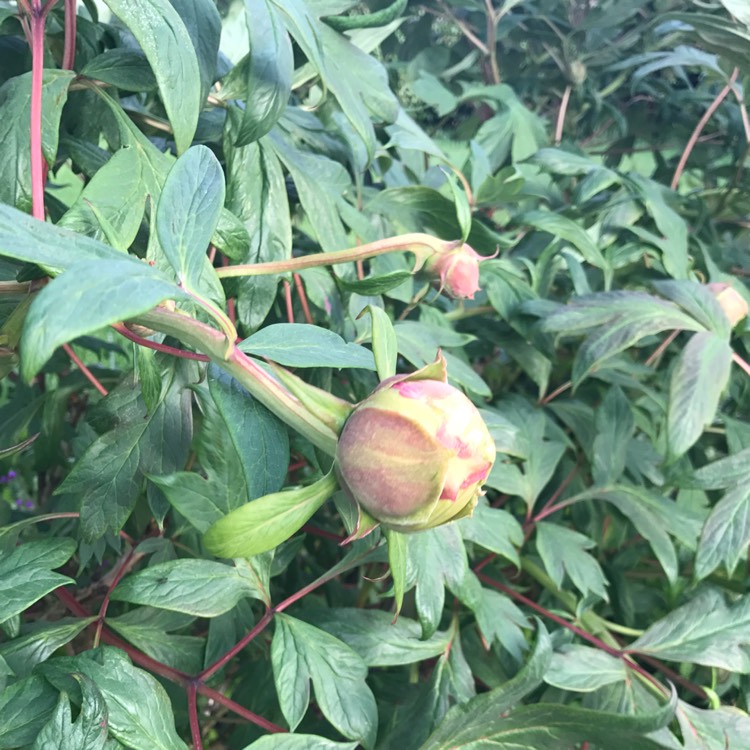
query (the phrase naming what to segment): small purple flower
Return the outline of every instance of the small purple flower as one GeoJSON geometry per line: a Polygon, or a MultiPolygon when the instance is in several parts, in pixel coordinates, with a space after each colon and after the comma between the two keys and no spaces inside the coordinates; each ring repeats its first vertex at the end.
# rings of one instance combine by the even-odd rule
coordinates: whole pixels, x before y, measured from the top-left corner
{"type": "Polygon", "coordinates": [[[33,501],[30,499],[29,499],[25,501],[24,506],[28,509],[33,509],[34,505],[33,501]]]}
{"type": "Polygon", "coordinates": [[[14,470],[10,470],[7,475],[6,477],[8,481],[12,480],[16,478],[17,474],[14,470]]]}

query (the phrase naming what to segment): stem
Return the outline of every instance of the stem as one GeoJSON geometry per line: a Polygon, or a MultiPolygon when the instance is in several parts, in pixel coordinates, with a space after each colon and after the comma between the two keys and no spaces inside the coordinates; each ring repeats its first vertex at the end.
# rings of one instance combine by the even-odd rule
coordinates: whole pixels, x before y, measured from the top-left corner
{"type": "Polygon", "coordinates": [[[288,280],[284,279],[283,283],[286,311],[288,323],[292,324],[295,323],[291,285],[288,280]]]}
{"type": "Polygon", "coordinates": [[[45,178],[44,173],[42,143],[42,104],[44,53],[44,33],[46,18],[46,13],[39,0],[32,0],[30,20],[30,26],[32,53],[32,76],[30,110],[30,152],[32,203],[32,215],[39,220],[45,221],[44,194],[44,186],[45,178]]]}
{"type": "Polygon", "coordinates": [[[572,87],[569,83],[566,87],[562,97],[556,125],[555,140],[556,145],[560,145],[563,137],[565,118],[571,93],[572,87]]]}
{"type": "Polygon", "coordinates": [[[312,325],[314,321],[313,320],[308,303],[307,297],[301,276],[297,273],[293,273],[293,277],[295,285],[300,301],[306,323],[312,325]]]}
{"type": "Polygon", "coordinates": [[[266,275],[298,271],[313,267],[337,264],[365,259],[390,252],[401,251],[412,252],[417,259],[416,271],[430,254],[440,252],[442,247],[451,244],[423,233],[410,233],[376,241],[352,248],[330,252],[312,254],[286,260],[231,266],[215,269],[219,278],[266,275]]]}
{"type": "Polygon", "coordinates": [[[485,6],[487,14],[487,38],[486,45],[488,52],[492,79],[492,83],[496,85],[501,83],[501,77],[497,58],[496,27],[500,16],[496,14],[491,0],[485,0],[485,6]]]}
{"type": "Polygon", "coordinates": [[[254,397],[286,423],[306,437],[314,444],[329,455],[335,455],[337,434],[321,420],[310,412],[276,380],[257,363],[233,345],[227,354],[227,342],[224,334],[205,324],[184,315],[161,308],[157,308],[137,318],[138,323],[179,338],[192,346],[205,352],[218,365],[238,380],[254,397]]]}
{"type": "Polygon", "coordinates": [[[177,348],[151,341],[134,333],[123,324],[116,324],[111,327],[126,338],[142,346],[158,351],[182,358],[205,362],[210,361],[210,358],[205,355],[177,348]]]}
{"type": "Polygon", "coordinates": [[[730,92],[739,73],[739,69],[735,67],[727,84],[716,97],[696,125],[688,141],[682,154],[674,174],[671,184],[671,189],[676,190],[689,157],[703,129],[716,111],[722,102],[730,92]]]}
{"type": "Polygon", "coordinates": [[[76,0],[65,0],[65,21],[64,50],[62,64],[62,68],[68,70],[72,70],[74,66],[76,47],[76,28],[77,24],[76,5],[76,0]]]}
{"type": "Polygon", "coordinates": [[[750,364],[747,362],[734,351],[732,355],[732,360],[742,369],[743,369],[746,374],[750,376],[750,364]]]}
{"type": "Polygon", "coordinates": [[[189,722],[193,746],[193,750],[203,750],[202,742],[202,738],[200,726],[198,719],[197,704],[197,693],[198,685],[194,682],[190,682],[187,687],[186,691],[187,695],[188,711],[189,722]]]}
{"type": "Polygon", "coordinates": [[[85,376],[98,392],[103,396],[107,396],[108,392],[106,389],[91,371],[75,353],[69,344],[64,344],[63,348],[69,357],[77,366],[81,370],[85,376]]]}
{"type": "Polygon", "coordinates": [[[128,553],[122,562],[107,590],[99,610],[94,638],[94,648],[98,647],[110,599],[111,593],[118,584],[129,567],[135,553],[135,546],[128,553]]]}

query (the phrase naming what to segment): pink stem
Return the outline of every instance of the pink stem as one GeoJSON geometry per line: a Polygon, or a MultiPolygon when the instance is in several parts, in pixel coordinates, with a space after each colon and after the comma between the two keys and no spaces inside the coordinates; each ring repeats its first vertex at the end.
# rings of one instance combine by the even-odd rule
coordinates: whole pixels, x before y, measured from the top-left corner
{"type": "Polygon", "coordinates": [[[64,50],[62,64],[62,68],[66,70],[73,70],[75,60],[76,46],[76,29],[77,25],[76,4],[76,0],[65,0],[65,33],[64,50]]]}
{"type": "Polygon", "coordinates": [[[198,685],[194,681],[188,684],[186,691],[187,695],[189,723],[193,745],[193,750],[203,750],[202,742],[202,738],[200,726],[198,719],[197,706],[197,691],[198,685]]]}

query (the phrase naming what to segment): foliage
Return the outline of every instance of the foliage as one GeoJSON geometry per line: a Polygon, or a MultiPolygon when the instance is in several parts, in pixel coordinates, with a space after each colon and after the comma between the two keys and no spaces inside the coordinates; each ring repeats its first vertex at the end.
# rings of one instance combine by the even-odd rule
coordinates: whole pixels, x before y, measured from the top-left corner
{"type": "Polygon", "coordinates": [[[750,591],[747,580],[750,537],[750,403],[747,306],[750,121],[742,92],[750,74],[750,16],[741,0],[449,0],[244,0],[84,0],[0,0],[0,702],[0,748],[80,750],[222,748],[257,750],[528,748],[735,750],[750,738],[750,591]],[[441,351],[449,380],[478,406],[498,451],[474,516],[411,534],[382,529],[339,491],[332,459],[347,415],[387,376],[439,365],[441,351]],[[452,283],[452,252],[467,260],[469,284],[452,283]],[[479,289],[473,294],[474,250],[481,255],[479,289]]]}

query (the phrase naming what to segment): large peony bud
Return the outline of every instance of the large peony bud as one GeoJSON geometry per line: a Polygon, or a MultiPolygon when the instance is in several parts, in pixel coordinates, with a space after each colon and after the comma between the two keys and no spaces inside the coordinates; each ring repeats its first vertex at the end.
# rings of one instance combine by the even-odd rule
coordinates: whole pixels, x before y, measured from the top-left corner
{"type": "Polygon", "coordinates": [[[439,280],[440,289],[454,299],[473,299],[475,292],[479,290],[479,263],[486,258],[478,254],[467,243],[456,243],[455,247],[430,257],[425,263],[424,268],[425,273],[437,281],[439,280]]]}
{"type": "Polygon", "coordinates": [[[376,520],[386,527],[402,532],[416,531],[434,527],[471,514],[496,455],[494,442],[477,409],[465,395],[445,381],[444,363],[439,362],[411,375],[398,375],[384,380],[372,394],[357,406],[347,421],[339,438],[336,456],[336,468],[340,483],[347,494],[376,520]],[[424,376],[435,373],[437,369],[442,371],[442,380],[424,376]]]}

